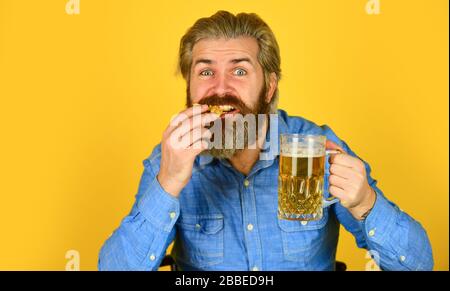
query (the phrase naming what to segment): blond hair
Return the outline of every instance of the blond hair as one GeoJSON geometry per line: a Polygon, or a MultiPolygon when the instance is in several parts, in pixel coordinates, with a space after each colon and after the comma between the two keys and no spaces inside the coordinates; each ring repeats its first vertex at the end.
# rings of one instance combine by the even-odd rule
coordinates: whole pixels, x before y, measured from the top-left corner
{"type": "MultiPolygon", "coordinates": [[[[192,51],[195,44],[202,39],[219,38],[223,38],[228,39],[242,37],[252,37],[256,39],[259,47],[258,57],[258,61],[262,67],[264,75],[264,93],[268,92],[270,81],[270,74],[275,72],[278,81],[281,77],[280,58],[279,47],[275,37],[269,26],[257,15],[253,13],[240,13],[236,15],[226,11],[219,11],[209,17],[198,19],[195,23],[185,34],[181,39],[180,43],[179,52],[178,69],[181,73],[183,77],[189,84],[192,61],[192,51]]],[[[274,113],[277,109],[278,97],[278,87],[275,91],[270,104],[270,112],[274,113]]]]}

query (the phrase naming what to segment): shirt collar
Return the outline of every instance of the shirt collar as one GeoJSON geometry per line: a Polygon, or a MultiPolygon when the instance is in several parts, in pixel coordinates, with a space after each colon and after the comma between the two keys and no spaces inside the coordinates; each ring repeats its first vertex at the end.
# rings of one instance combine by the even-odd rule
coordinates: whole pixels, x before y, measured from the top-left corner
{"type": "Polygon", "coordinates": [[[277,122],[278,124],[278,133],[275,133],[275,137],[277,141],[277,145],[276,149],[270,149],[270,144],[269,146],[271,135],[271,131],[269,130],[273,127],[269,125],[268,131],[267,129],[266,137],[263,148],[266,150],[262,151],[263,152],[269,152],[269,150],[272,150],[273,158],[274,160],[278,155],[279,157],[280,141],[280,134],[284,134],[289,133],[289,129],[285,116],[284,111],[278,110],[278,112],[276,115],[276,121],[272,119],[271,118],[271,122],[277,122]]]}
{"type": "Polygon", "coordinates": [[[197,157],[197,161],[199,166],[202,167],[212,162],[214,158],[210,155],[208,154],[202,154],[197,157]]]}

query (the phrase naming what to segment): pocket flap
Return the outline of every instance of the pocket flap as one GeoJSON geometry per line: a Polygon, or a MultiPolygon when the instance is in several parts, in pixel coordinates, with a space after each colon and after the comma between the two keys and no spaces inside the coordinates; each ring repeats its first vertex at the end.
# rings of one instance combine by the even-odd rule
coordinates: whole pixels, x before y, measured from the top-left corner
{"type": "Polygon", "coordinates": [[[203,215],[197,216],[183,215],[179,221],[182,228],[191,230],[196,231],[200,231],[206,234],[214,234],[218,232],[223,229],[223,220],[224,220],[222,215],[203,215]]]}

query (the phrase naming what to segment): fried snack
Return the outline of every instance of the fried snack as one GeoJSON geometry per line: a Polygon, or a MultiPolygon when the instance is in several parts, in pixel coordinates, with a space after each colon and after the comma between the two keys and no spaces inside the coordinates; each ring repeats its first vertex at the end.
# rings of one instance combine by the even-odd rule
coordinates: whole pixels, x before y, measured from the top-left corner
{"type": "Polygon", "coordinates": [[[232,106],[228,105],[209,105],[209,111],[212,113],[214,113],[220,116],[221,115],[225,112],[228,112],[234,109],[232,106]]]}
{"type": "Polygon", "coordinates": [[[214,113],[220,116],[223,112],[219,106],[215,105],[209,105],[209,111],[212,113],[214,113]]]}
{"type": "MultiPolygon", "coordinates": [[[[208,105],[209,109],[210,112],[216,114],[220,116],[221,115],[224,113],[234,110],[234,107],[230,105],[208,105]]],[[[193,106],[199,106],[202,104],[196,103],[194,103],[193,106]]]]}

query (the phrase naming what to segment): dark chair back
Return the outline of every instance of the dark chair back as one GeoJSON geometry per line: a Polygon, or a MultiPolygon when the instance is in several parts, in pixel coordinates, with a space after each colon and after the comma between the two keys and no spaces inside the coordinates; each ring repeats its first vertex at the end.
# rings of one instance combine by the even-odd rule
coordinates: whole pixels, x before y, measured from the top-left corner
{"type": "MultiPolygon", "coordinates": [[[[177,271],[177,266],[172,256],[170,255],[166,255],[162,261],[160,267],[166,266],[170,266],[171,271],[177,271]]],[[[335,271],[346,271],[347,267],[345,263],[344,262],[336,261],[335,267],[335,271]]]]}

